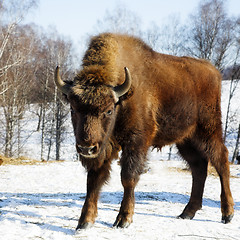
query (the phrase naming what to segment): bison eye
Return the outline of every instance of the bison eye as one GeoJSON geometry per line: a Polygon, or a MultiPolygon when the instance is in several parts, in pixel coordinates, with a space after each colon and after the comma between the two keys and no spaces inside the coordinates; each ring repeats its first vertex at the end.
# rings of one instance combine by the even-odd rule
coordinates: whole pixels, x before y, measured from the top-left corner
{"type": "Polygon", "coordinates": [[[111,116],[113,112],[112,110],[109,110],[103,113],[103,118],[105,118],[111,116]]]}
{"type": "Polygon", "coordinates": [[[108,116],[112,115],[112,110],[108,110],[106,113],[107,117],[108,116]]]}

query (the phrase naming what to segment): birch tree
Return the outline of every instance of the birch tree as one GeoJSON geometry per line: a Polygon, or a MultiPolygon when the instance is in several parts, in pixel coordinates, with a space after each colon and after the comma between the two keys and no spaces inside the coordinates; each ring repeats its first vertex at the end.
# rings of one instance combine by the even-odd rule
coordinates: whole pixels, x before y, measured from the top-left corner
{"type": "Polygon", "coordinates": [[[61,158],[61,145],[65,131],[64,126],[69,110],[64,103],[64,100],[61,93],[58,92],[53,80],[54,78],[54,72],[57,65],[61,66],[61,70],[64,79],[71,79],[73,75],[74,64],[73,63],[73,48],[71,40],[66,39],[60,36],[55,30],[51,30],[48,34],[43,37],[43,45],[39,55],[41,55],[40,66],[36,74],[37,83],[40,85],[38,96],[39,110],[38,110],[40,118],[39,123],[41,135],[41,159],[49,160],[54,155],[56,156],[53,158],[57,160],[61,158]],[[56,154],[53,154],[54,150],[56,154]]]}
{"type": "Polygon", "coordinates": [[[21,27],[17,27],[14,36],[9,37],[9,44],[6,48],[2,58],[5,62],[5,59],[15,63],[17,59],[21,58],[21,64],[15,65],[8,69],[1,78],[3,89],[2,93],[0,97],[1,105],[4,115],[4,121],[5,131],[4,129],[5,137],[4,135],[5,143],[5,155],[10,157],[14,155],[14,153],[19,157],[22,143],[21,140],[21,122],[28,103],[28,98],[31,90],[32,66],[30,62],[31,56],[33,49],[34,36],[31,27],[27,26],[23,26],[21,27]]]}
{"type": "Polygon", "coordinates": [[[223,0],[207,0],[205,1],[201,1],[197,10],[190,18],[190,24],[188,37],[189,41],[189,46],[187,50],[190,55],[193,56],[211,61],[219,70],[222,70],[227,61],[226,59],[231,48],[234,42],[234,30],[236,25],[236,21],[228,17],[227,15],[225,3],[223,0]]]}
{"type": "Polygon", "coordinates": [[[9,59],[4,59],[8,61],[1,61],[4,51],[6,51],[7,47],[9,43],[10,37],[14,35],[15,33],[16,28],[24,18],[29,11],[33,8],[37,6],[37,0],[24,0],[20,1],[16,0],[10,0],[6,1],[2,0],[0,3],[0,64],[0,77],[10,68],[21,63],[21,58],[14,59],[14,61],[9,55],[9,59]]]}
{"type": "Polygon", "coordinates": [[[103,19],[99,19],[95,27],[95,31],[99,33],[100,32],[112,32],[116,33],[129,34],[137,36],[142,36],[141,25],[141,19],[138,15],[133,12],[129,10],[123,5],[117,5],[116,8],[111,11],[107,10],[103,19]]]}

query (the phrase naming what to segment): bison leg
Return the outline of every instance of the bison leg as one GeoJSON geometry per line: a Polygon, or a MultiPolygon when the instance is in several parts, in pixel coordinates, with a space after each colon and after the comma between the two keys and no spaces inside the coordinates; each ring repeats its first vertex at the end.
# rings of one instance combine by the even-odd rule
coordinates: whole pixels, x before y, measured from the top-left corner
{"type": "Polygon", "coordinates": [[[145,159],[144,155],[140,156],[137,153],[136,155],[132,152],[128,155],[123,153],[123,155],[121,159],[121,164],[122,168],[121,173],[121,179],[124,190],[123,201],[122,199],[120,210],[115,222],[113,226],[116,227],[122,228],[126,228],[132,223],[133,213],[134,215],[135,197],[134,190],[139,180],[140,176],[144,169],[144,165],[145,159]],[[123,156],[125,155],[126,157],[123,156]]]}
{"type": "Polygon", "coordinates": [[[134,212],[135,201],[135,197],[134,190],[139,178],[127,179],[126,179],[122,177],[122,182],[124,189],[124,194],[119,213],[113,226],[116,227],[122,228],[126,228],[132,223],[132,219],[134,212]]]}
{"type": "Polygon", "coordinates": [[[85,229],[90,227],[94,224],[96,216],[97,216],[97,203],[99,195],[99,193],[103,184],[108,180],[110,173],[110,163],[106,162],[101,168],[95,171],[96,170],[91,170],[88,172],[87,181],[87,193],[84,205],[82,209],[81,217],[80,218],[76,230],[81,229],[85,229]]]}
{"type": "Polygon", "coordinates": [[[210,155],[211,155],[210,159],[212,164],[215,168],[218,174],[219,174],[221,185],[221,201],[222,221],[224,223],[229,223],[233,217],[234,213],[234,207],[233,209],[234,203],[230,188],[230,174],[228,156],[228,151],[223,143],[219,143],[217,144],[213,142],[212,143],[213,147],[212,148],[210,147],[211,150],[210,155]]]}
{"type": "Polygon", "coordinates": [[[191,141],[187,141],[183,144],[177,146],[181,155],[188,163],[191,169],[192,173],[192,187],[191,196],[189,202],[186,206],[179,218],[186,219],[192,219],[195,215],[196,211],[202,208],[202,199],[204,188],[205,182],[207,175],[207,170],[208,162],[206,158],[201,151],[197,150],[197,149],[191,141]]]}

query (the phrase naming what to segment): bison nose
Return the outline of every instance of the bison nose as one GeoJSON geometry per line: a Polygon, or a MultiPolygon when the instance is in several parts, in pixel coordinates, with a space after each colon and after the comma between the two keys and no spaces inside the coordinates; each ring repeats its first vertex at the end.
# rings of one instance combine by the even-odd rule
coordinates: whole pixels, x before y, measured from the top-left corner
{"type": "Polygon", "coordinates": [[[77,145],[77,149],[80,155],[82,155],[82,156],[90,158],[97,157],[97,156],[99,152],[99,144],[97,144],[95,145],[86,147],[86,146],[77,145]]]}

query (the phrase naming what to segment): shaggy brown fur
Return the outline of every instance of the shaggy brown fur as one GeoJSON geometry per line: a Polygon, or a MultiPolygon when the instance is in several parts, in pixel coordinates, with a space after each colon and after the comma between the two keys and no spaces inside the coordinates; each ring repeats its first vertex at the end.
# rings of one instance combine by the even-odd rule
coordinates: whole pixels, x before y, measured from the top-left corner
{"type": "Polygon", "coordinates": [[[221,85],[221,77],[219,73],[209,62],[186,57],[176,57],[157,53],[139,39],[125,35],[109,34],[103,34],[93,38],[83,59],[82,71],[74,78],[73,86],[67,96],[73,110],[72,117],[77,146],[81,160],[88,172],[87,193],[86,199],[77,228],[85,228],[94,223],[97,213],[97,201],[101,186],[108,180],[111,161],[117,157],[118,150],[122,149],[122,155],[120,161],[122,169],[121,176],[124,191],[124,195],[119,213],[114,226],[121,227],[126,227],[131,223],[134,210],[134,189],[145,166],[146,158],[149,147],[153,146],[160,149],[167,144],[176,143],[181,155],[189,164],[192,170],[193,182],[190,200],[179,218],[192,219],[197,210],[201,208],[204,185],[207,174],[208,160],[215,167],[220,177],[222,189],[221,199],[222,219],[225,223],[229,222],[233,215],[233,201],[230,190],[229,181],[229,175],[228,152],[223,143],[222,135],[220,101],[221,85]],[[129,68],[132,78],[131,89],[123,96],[116,100],[112,87],[122,84],[124,80],[124,67],[129,68]],[[88,157],[89,152],[99,152],[93,157],[88,157]]]}

